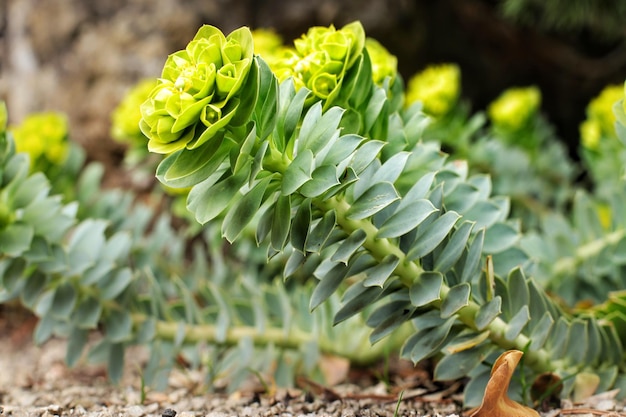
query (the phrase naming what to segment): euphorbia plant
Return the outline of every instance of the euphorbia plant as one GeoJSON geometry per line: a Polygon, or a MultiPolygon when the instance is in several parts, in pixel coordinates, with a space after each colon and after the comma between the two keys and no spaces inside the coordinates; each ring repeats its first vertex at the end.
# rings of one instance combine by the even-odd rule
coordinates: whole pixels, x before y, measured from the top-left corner
{"type": "MultiPolygon", "coordinates": [[[[411,331],[400,352],[415,362],[437,355],[436,379],[471,377],[465,393],[468,404],[477,404],[490,371],[482,362],[494,360],[503,349],[526,351],[524,371],[532,375],[550,372],[565,376],[590,368],[606,377],[603,388],[624,382],[619,372],[622,361],[622,344],[611,321],[597,320],[591,315],[574,316],[562,310],[523,269],[533,267],[533,261],[518,244],[521,235],[519,224],[508,218],[509,200],[491,196],[491,181],[486,175],[470,175],[466,162],[448,161],[436,144],[423,144],[420,139],[425,124],[418,104],[404,110],[394,95],[374,82],[369,58],[358,23],[340,28],[316,28],[297,41],[292,61],[286,60],[277,77],[258,55],[251,58],[248,74],[239,79],[252,112],[237,113],[237,123],[221,123],[197,130],[206,117],[200,109],[212,100],[198,95],[193,98],[203,104],[183,114],[190,131],[171,129],[171,119],[179,116],[179,106],[161,106],[159,87],[143,107],[145,121],[160,132],[158,115],[162,115],[166,139],[176,145],[152,146],[153,150],[168,154],[157,170],[157,177],[168,186],[192,187],[186,204],[201,223],[216,222],[228,241],[254,238],[266,251],[268,259],[285,258],[283,277],[298,275],[318,281],[308,305],[315,310],[334,293],[342,294],[343,303],[334,314],[335,324],[362,313],[373,330],[369,339],[373,344],[396,332],[411,331]],[[169,136],[173,131],[183,132],[183,139],[169,136]]],[[[175,81],[163,83],[168,96],[183,95],[187,83],[175,81]]],[[[203,48],[218,52],[223,38],[216,34],[203,40],[203,48]]],[[[185,71],[194,75],[204,66],[202,62],[186,61],[185,71]]],[[[218,29],[203,27],[193,42],[203,33],[215,33],[218,29]]],[[[572,384],[562,391],[567,395],[572,384]]]]}

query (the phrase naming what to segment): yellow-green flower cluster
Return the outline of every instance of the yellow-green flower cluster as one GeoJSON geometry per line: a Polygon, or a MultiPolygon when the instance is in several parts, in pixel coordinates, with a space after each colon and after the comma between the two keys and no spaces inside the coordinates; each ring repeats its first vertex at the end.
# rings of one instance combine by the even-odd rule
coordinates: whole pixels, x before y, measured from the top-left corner
{"type": "Polygon", "coordinates": [[[6,130],[8,118],[7,107],[6,109],[6,104],[4,101],[0,101],[0,136],[2,136],[6,130]]]}
{"type": "Polygon", "coordinates": [[[458,99],[460,92],[460,70],[458,66],[454,64],[441,64],[430,66],[410,78],[407,86],[407,90],[405,100],[405,106],[407,107],[418,101],[422,103],[424,113],[437,118],[445,115],[454,107],[458,99]]]}
{"type": "Polygon", "coordinates": [[[603,89],[599,95],[593,99],[588,105],[586,111],[587,118],[580,126],[581,144],[586,148],[592,150],[597,150],[600,145],[601,138],[617,138],[614,123],[615,125],[616,117],[613,111],[614,104],[624,97],[624,87],[620,85],[610,85],[603,89]]]}
{"type": "Polygon", "coordinates": [[[111,134],[114,139],[127,144],[145,146],[147,139],[140,130],[139,125],[141,118],[140,105],[146,101],[157,84],[157,80],[152,78],[141,80],[134,86],[130,90],[112,113],[112,119],[111,134]]]}
{"type": "Polygon", "coordinates": [[[497,129],[507,132],[515,132],[527,127],[530,122],[539,110],[541,103],[541,92],[535,85],[530,87],[512,88],[506,90],[495,100],[488,106],[487,112],[493,126],[497,129]]]}
{"type": "Polygon", "coordinates": [[[62,114],[54,112],[33,113],[24,119],[20,125],[11,127],[9,129],[13,135],[17,152],[29,153],[34,169],[42,169],[49,164],[54,165],[62,165],[65,161],[69,152],[68,131],[68,123],[66,117],[62,114]]]}
{"type": "Polygon", "coordinates": [[[274,62],[278,59],[284,48],[283,41],[280,35],[271,29],[265,28],[260,28],[252,31],[252,35],[254,44],[254,53],[262,57],[267,62],[270,67],[272,67],[274,62]]]}
{"type": "Polygon", "coordinates": [[[372,70],[372,76],[374,83],[380,86],[382,85],[385,79],[389,78],[389,85],[393,84],[397,74],[397,58],[393,55],[381,44],[377,40],[368,37],[365,42],[365,46],[371,60],[372,70]]]}
{"type": "Polygon", "coordinates": [[[353,22],[337,30],[334,26],[324,27],[313,27],[302,37],[294,41],[294,49],[286,49],[280,59],[272,68],[280,82],[292,77],[296,90],[305,87],[313,92],[313,97],[309,98],[309,103],[320,99],[329,102],[333,101],[339,94],[345,74],[355,63],[362,54],[365,44],[365,32],[360,22],[353,22]]]}
{"type": "Polygon", "coordinates": [[[253,63],[253,43],[251,31],[246,26],[236,30],[226,36],[216,27],[206,25],[201,27],[192,41],[182,50],[170,55],[167,59],[158,84],[141,107],[140,130],[149,138],[148,149],[153,152],[168,154],[184,148],[195,149],[208,141],[230,125],[240,125],[246,121],[251,111],[250,105],[241,106],[243,94],[257,94],[247,90],[244,86],[253,63]]]}
{"type": "Polygon", "coordinates": [[[621,108],[617,110],[618,114],[616,116],[620,123],[626,126],[626,81],[624,84],[624,96],[622,96],[621,101],[621,108]]]}

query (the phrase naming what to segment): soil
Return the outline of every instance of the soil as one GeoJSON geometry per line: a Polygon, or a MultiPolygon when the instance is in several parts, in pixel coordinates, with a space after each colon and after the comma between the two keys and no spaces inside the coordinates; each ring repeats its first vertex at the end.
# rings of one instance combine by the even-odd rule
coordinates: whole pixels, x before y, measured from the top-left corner
{"type": "Polygon", "coordinates": [[[355,381],[345,382],[333,387],[322,387],[310,381],[300,380],[300,388],[260,390],[253,383],[231,394],[213,392],[202,384],[202,372],[186,369],[176,369],[170,374],[168,387],[165,391],[142,390],[140,370],[147,354],[141,347],[131,348],[127,355],[125,374],[118,385],[109,383],[104,367],[83,362],[71,369],[64,364],[66,340],[53,338],[40,347],[32,343],[32,335],[37,319],[19,307],[0,307],[0,409],[3,416],[127,416],[132,417],[155,416],[172,417],[175,411],[177,417],[204,416],[393,416],[398,407],[397,416],[457,416],[461,414],[459,383],[444,387],[438,386],[420,376],[424,383],[404,391],[401,402],[397,397],[397,387],[387,388],[382,382],[365,387],[356,385],[355,381]]]}

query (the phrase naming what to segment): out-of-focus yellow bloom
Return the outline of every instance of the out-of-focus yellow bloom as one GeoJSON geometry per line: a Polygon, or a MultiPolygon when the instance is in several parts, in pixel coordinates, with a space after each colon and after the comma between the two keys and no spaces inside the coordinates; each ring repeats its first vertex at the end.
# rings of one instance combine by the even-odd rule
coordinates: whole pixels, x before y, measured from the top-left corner
{"type": "Polygon", "coordinates": [[[6,109],[6,104],[4,101],[0,101],[0,135],[6,131],[8,116],[7,107],[6,109]]]}
{"type": "Polygon", "coordinates": [[[624,94],[622,97],[622,108],[626,119],[626,81],[624,84],[624,94]]]}
{"type": "Polygon", "coordinates": [[[279,34],[278,34],[272,29],[262,28],[251,31],[254,44],[254,53],[267,60],[265,56],[271,56],[281,49],[283,46],[283,41],[279,34]]]}
{"type": "Polygon", "coordinates": [[[447,114],[455,105],[458,99],[460,92],[460,70],[458,66],[454,64],[441,64],[427,67],[427,68],[409,79],[405,101],[407,107],[419,100],[423,105],[423,111],[427,114],[437,118],[447,114]]]}
{"type": "Polygon", "coordinates": [[[35,168],[40,167],[44,161],[54,165],[61,165],[65,160],[69,151],[69,142],[67,141],[68,129],[68,125],[66,117],[62,114],[54,112],[40,113],[32,114],[25,118],[19,126],[15,126],[8,129],[13,133],[17,152],[24,152],[29,154],[35,168]]]}
{"type": "Polygon", "coordinates": [[[597,150],[600,144],[601,138],[616,138],[617,136],[614,126],[616,119],[613,109],[615,103],[624,97],[624,87],[621,85],[610,85],[603,89],[599,95],[590,101],[586,109],[587,119],[580,125],[581,143],[586,149],[597,150]]]}
{"type": "Polygon", "coordinates": [[[373,81],[378,85],[382,85],[385,79],[389,76],[391,85],[395,79],[397,74],[397,58],[393,55],[381,44],[376,40],[372,38],[366,38],[365,46],[371,60],[373,81]]]}
{"type": "Polygon", "coordinates": [[[598,218],[601,224],[606,231],[610,228],[612,221],[612,213],[611,208],[608,204],[604,204],[600,203],[597,207],[598,218]]]}
{"type": "Polygon", "coordinates": [[[145,147],[148,139],[144,136],[139,127],[139,123],[141,119],[141,104],[147,100],[150,94],[157,84],[157,80],[153,78],[140,80],[134,87],[133,86],[112,113],[112,121],[111,134],[114,139],[125,143],[139,145],[145,147]]]}
{"type": "Polygon", "coordinates": [[[527,126],[530,121],[540,108],[541,100],[541,91],[536,87],[532,86],[521,88],[510,88],[505,91],[494,101],[488,106],[488,114],[494,127],[509,132],[515,132],[527,126]]]}
{"type": "Polygon", "coordinates": [[[597,149],[599,145],[600,139],[602,133],[600,123],[596,120],[589,119],[580,124],[580,128],[581,142],[584,147],[588,149],[597,149]]]}

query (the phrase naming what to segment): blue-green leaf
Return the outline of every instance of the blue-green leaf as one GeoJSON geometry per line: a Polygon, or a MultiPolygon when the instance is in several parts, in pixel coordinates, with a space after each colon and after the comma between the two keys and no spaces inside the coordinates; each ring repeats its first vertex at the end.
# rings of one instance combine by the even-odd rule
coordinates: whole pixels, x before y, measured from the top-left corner
{"type": "Polygon", "coordinates": [[[319,196],[340,183],[339,182],[335,166],[323,165],[314,170],[311,175],[311,179],[302,185],[300,192],[306,197],[310,197],[313,198],[319,196]]]}
{"type": "Polygon", "coordinates": [[[391,183],[386,182],[382,182],[374,185],[364,192],[352,205],[348,210],[346,215],[349,219],[358,220],[372,216],[386,207],[390,204],[399,199],[399,197],[395,189],[391,183]]]}
{"type": "Polygon", "coordinates": [[[465,256],[461,274],[461,282],[469,282],[479,270],[483,244],[484,240],[485,230],[481,229],[475,236],[467,251],[467,255],[465,256]]]}
{"type": "Polygon", "coordinates": [[[306,251],[317,253],[323,248],[331,233],[335,229],[336,221],[336,214],[335,210],[330,210],[325,213],[323,217],[310,232],[306,240],[306,251]]]}
{"type": "Polygon", "coordinates": [[[312,175],[314,158],[313,157],[313,153],[308,149],[303,149],[294,159],[289,165],[286,170],[282,180],[282,194],[287,195],[291,194],[298,190],[303,184],[310,180],[312,175]]]}
{"type": "Polygon", "coordinates": [[[130,313],[126,311],[116,310],[111,310],[104,320],[105,332],[106,339],[112,343],[116,343],[130,340],[132,336],[132,321],[130,313]]]}
{"type": "Polygon", "coordinates": [[[115,343],[110,346],[109,352],[109,356],[107,366],[107,371],[108,375],[112,382],[117,383],[121,380],[123,374],[124,366],[124,347],[123,343],[115,343]]]}
{"type": "Polygon", "coordinates": [[[77,297],[76,291],[72,285],[67,283],[56,288],[53,301],[48,314],[52,314],[56,319],[63,320],[67,320],[70,316],[76,303],[77,297]]]}
{"type": "Polygon", "coordinates": [[[507,322],[507,330],[505,334],[505,339],[509,340],[513,340],[519,336],[530,319],[530,315],[529,310],[527,305],[525,305],[507,322]]]}
{"type": "Polygon", "coordinates": [[[517,313],[523,306],[528,306],[530,302],[529,297],[529,289],[523,271],[518,267],[510,271],[508,278],[508,288],[510,304],[510,314],[512,315],[517,313]]]}
{"type": "Polygon", "coordinates": [[[241,171],[236,175],[227,177],[218,182],[219,176],[213,175],[195,186],[190,190],[187,201],[187,208],[194,214],[196,219],[199,223],[204,224],[221,214],[229,204],[238,194],[239,189],[246,183],[247,177],[245,171],[241,171]]]}
{"type": "Polygon", "coordinates": [[[502,300],[500,296],[496,296],[486,303],[481,306],[475,318],[475,323],[478,330],[481,331],[485,329],[490,323],[498,317],[501,313],[502,300]]]}
{"type": "Polygon", "coordinates": [[[379,287],[365,287],[362,282],[357,282],[349,289],[353,291],[358,291],[358,293],[345,302],[345,303],[337,312],[334,317],[333,326],[357,314],[367,307],[372,305],[380,296],[383,293],[384,289],[379,287]]]}
{"type": "Polygon", "coordinates": [[[472,185],[465,183],[459,185],[455,188],[454,192],[446,197],[444,203],[447,210],[451,211],[455,211],[460,213],[464,213],[474,206],[474,204],[478,201],[479,193],[478,189],[472,185]]]}
{"type": "Polygon", "coordinates": [[[454,226],[457,221],[461,216],[455,212],[446,212],[422,230],[420,230],[412,246],[407,255],[407,259],[411,261],[420,258],[433,251],[443,240],[454,226]]]}
{"type": "Polygon", "coordinates": [[[320,165],[326,165],[337,166],[341,162],[345,160],[354,152],[364,139],[363,137],[353,134],[348,134],[346,135],[342,135],[331,148],[319,164],[320,165]]]}
{"type": "Polygon", "coordinates": [[[303,253],[305,252],[306,242],[311,221],[311,199],[306,198],[299,206],[292,222],[290,240],[293,247],[303,253]]]}
{"type": "Polygon", "coordinates": [[[311,296],[310,305],[310,310],[312,311],[333,294],[342,282],[346,275],[348,269],[343,263],[339,263],[322,277],[311,296]]]}
{"type": "Polygon", "coordinates": [[[446,318],[451,317],[461,309],[469,304],[471,289],[470,283],[461,283],[451,288],[441,304],[441,317],[446,318]]]}
{"type": "Polygon", "coordinates": [[[235,162],[233,166],[233,173],[236,174],[242,169],[250,164],[253,158],[251,154],[257,139],[257,134],[256,125],[251,122],[250,124],[251,126],[247,135],[241,144],[236,148],[238,151],[235,162]]]}
{"type": "Polygon", "coordinates": [[[338,126],[344,111],[341,107],[333,107],[329,109],[322,115],[321,102],[318,102],[309,109],[304,117],[296,145],[298,152],[308,148],[315,156],[333,137],[339,136],[338,126]]]}
{"type": "Polygon", "coordinates": [[[117,271],[112,275],[109,278],[106,282],[99,282],[100,292],[100,296],[102,300],[111,300],[115,298],[125,290],[129,286],[133,279],[133,275],[130,268],[124,268],[117,271]]]}
{"type": "Polygon", "coordinates": [[[233,242],[239,235],[257,213],[262,202],[266,189],[273,177],[270,175],[258,181],[256,185],[240,199],[236,203],[227,213],[222,224],[222,234],[229,242],[233,242]]]}
{"type": "Polygon", "coordinates": [[[357,251],[365,241],[367,237],[366,232],[361,229],[357,229],[341,243],[331,258],[331,262],[341,262],[347,265],[350,258],[351,258],[355,251],[357,251]]]}
{"type": "Polygon", "coordinates": [[[14,257],[20,256],[24,252],[28,250],[34,235],[34,231],[32,225],[22,224],[12,224],[0,231],[0,254],[5,254],[14,257]]]}
{"type": "Polygon", "coordinates": [[[94,329],[97,327],[102,311],[102,304],[96,299],[92,297],[88,297],[81,300],[73,314],[73,321],[79,329],[94,329]]]}
{"type": "Polygon", "coordinates": [[[409,292],[412,305],[420,307],[441,299],[441,289],[443,285],[443,275],[438,272],[424,272],[412,285],[409,292]]]}
{"type": "Polygon", "coordinates": [[[203,181],[216,171],[217,169],[228,156],[230,150],[230,146],[220,135],[197,148],[192,150],[184,149],[176,152],[167,156],[162,160],[157,168],[156,175],[161,182],[171,187],[178,188],[184,188],[191,187],[203,181]]]}
{"type": "Polygon", "coordinates": [[[377,238],[389,238],[398,237],[403,235],[414,229],[432,214],[438,211],[429,200],[421,199],[410,206],[402,208],[399,206],[397,211],[382,224],[377,233],[377,238]]]}
{"type": "Polygon", "coordinates": [[[351,166],[354,171],[359,176],[367,166],[374,161],[381,150],[385,146],[385,142],[374,140],[369,140],[364,143],[357,149],[352,160],[351,166]]]}
{"type": "Polygon", "coordinates": [[[441,252],[436,258],[434,267],[434,271],[445,272],[452,268],[457,261],[461,256],[466,247],[466,245],[473,227],[473,223],[464,221],[452,235],[449,241],[441,252]]]}
{"type": "Polygon", "coordinates": [[[390,254],[385,256],[381,262],[375,266],[365,271],[367,277],[363,283],[365,287],[377,286],[382,288],[388,279],[392,274],[399,263],[399,258],[392,254],[390,254]]]}
{"type": "Polygon", "coordinates": [[[441,325],[421,330],[410,337],[402,348],[402,356],[410,359],[413,363],[417,363],[439,352],[443,343],[447,338],[452,328],[454,321],[452,318],[444,321],[441,325]]]}
{"type": "Polygon", "coordinates": [[[410,154],[409,152],[399,152],[393,156],[383,163],[381,167],[376,171],[372,178],[372,183],[385,182],[389,182],[393,184],[398,178],[401,174],[404,168],[410,154]]]}
{"type": "Polygon", "coordinates": [[[288,238],[291,224],[291,195],[280,195],[275,203],[272,217],[271,236],[271,245],[275,250],[279,251],[283,250],[284,247],[288,238]]]}
{"type": "Polygon", "coordinates": [[[89,333],[87,330],[78,328],[73,328],[68,339],[68,344],[66,352],[66,362],[69,367],[73,367],[77,363],[81,356],[84,348],[87,342],[89,333]]]}
{"type": "Polygon", "coordinates": [[[487,355],[492,349],[491,347],[487,346],[488,347],[476,348],[463,351],[450,355],[444,356],[438,363],[435,368],[434,375],[435,380],[445,381],[448,380],[456,380],[468,375],[471,371],[482,363],[485,359],[487,355]]]}
{"type": "Polygon", "coordinates": [[[497,223],[487,229],[483,246],[483,251],[490,254],[499,253],[509,248],[517,242],[520,237],[520,233],[517,227],[513,225],[505,223],[497,223]]]}

